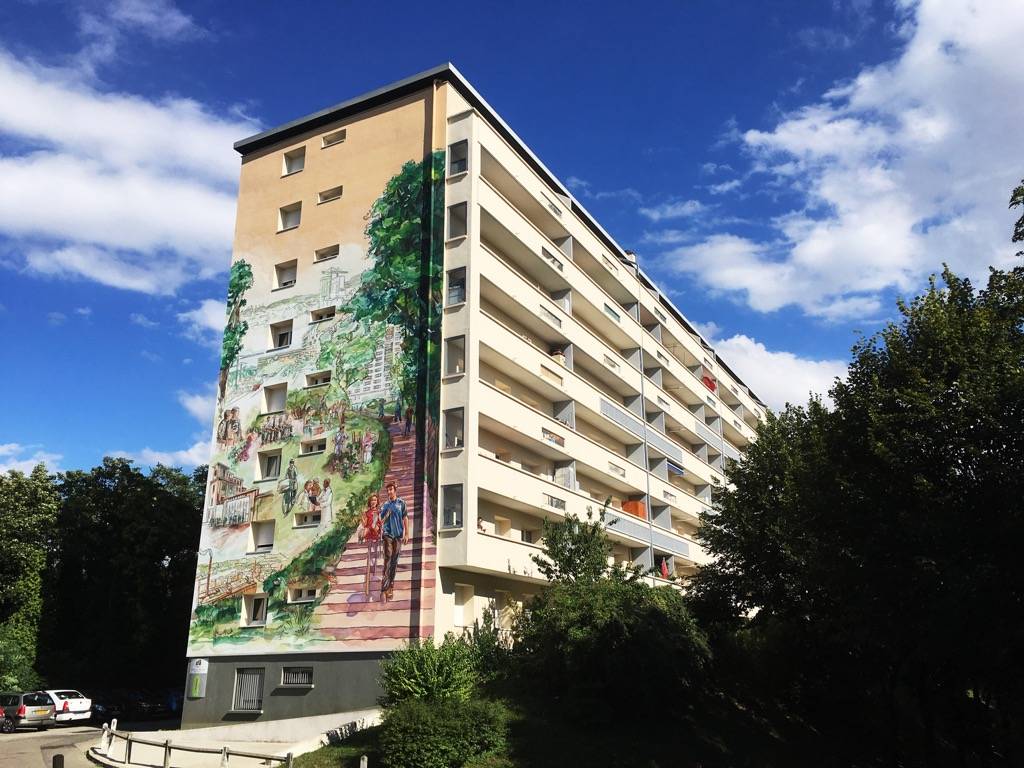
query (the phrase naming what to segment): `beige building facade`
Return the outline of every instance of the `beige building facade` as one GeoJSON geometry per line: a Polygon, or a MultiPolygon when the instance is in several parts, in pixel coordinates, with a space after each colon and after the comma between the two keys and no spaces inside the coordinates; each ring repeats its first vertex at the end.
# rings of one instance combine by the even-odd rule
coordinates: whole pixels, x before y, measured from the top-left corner
{"type": "Polygon", "coordinates": [[[502,627],[543,583],[530,556],[540,553],[543,519],[599,512],[606,503],[615,560],[651,567],[654,582],[679,585],[708,559],[694,534],[728,459],[740,459],[766,409],[694,327],[450,64],[237,143],[242,173],[211,474],[190,639],[185,724],[320,714],[371,705],[377,696],[375,668],[380,655],[413,639],[460,631],[490,612],[502,627]]]}

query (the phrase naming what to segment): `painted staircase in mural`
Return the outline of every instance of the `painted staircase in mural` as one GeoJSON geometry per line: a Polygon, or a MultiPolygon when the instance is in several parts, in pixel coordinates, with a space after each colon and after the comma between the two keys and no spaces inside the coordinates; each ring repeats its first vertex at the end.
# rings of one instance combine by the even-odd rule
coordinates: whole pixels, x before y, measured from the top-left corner
{"type": "MultiPolygon", "coordinates": [[[[387,479],[396,481],[399,497],[405,500],[410,514],[406,523],[411,526],[410,542],[402,547],[391,601],[382,602],[380,596],[383,556],[382,543],[359,542],[354,533],[332,573],[328,574],[329,592],[314,612],[317,629],[323,639],[340,640],[364,650],[393,649],[396,641],[429,637],[433,631],[433,597],[435,585],[436,548],[432,535],[432,521],[423,519],[422,489],[416,488],[414,467],[416,444],[414,435],[404,436],[402,425],[393,422],[388,428],[393,441],[387,479]],[[371,576],[367,585],[368,554],[371,562],[371,576]]],[[[387,498],[382,488],[381,498],[387,498]]]]}

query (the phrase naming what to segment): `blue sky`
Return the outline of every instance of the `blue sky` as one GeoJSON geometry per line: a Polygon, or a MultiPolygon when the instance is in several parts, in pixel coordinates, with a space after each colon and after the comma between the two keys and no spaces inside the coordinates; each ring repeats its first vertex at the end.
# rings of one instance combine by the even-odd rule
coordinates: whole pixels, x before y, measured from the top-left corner
{"type": "Polygon", "coordinates": [[[1024,73],[1018,64],[1024,5],[956,0],[815,2],[453,3],[442,12],[412,3],[291,2],[12,0],[0,6],[0,320],[7,346],[1,387],[0,470],[44,461],[53,469],[88,467],[110,452],[186,466],[203,460],[209,435],[225,272],[230,256],[238,162],[231,142],[450,59],[603,224],[653,274],[753,389],[773,407],[825,390],[843,368],[857,331],[871,332],[892,317],[895,297],[917,293],[944,261],[972,277],[1014,263],[1007,195],[1024,173],[1019,143],[1024,117],[1024,73]]]}

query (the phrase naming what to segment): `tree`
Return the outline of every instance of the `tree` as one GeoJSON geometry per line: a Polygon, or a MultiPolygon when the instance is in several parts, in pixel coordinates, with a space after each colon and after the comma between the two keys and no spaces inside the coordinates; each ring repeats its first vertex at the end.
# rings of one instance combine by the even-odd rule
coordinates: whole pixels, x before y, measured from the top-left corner
{"type": "Polygon", "coordinates": [[[993,269],[982,291],[946,269],[924,294],[899,306],[901,319],[856,344],[847,377],[832,387],[833,410],[813,400],[807,408],[791,407],[762,425],[744,461],[727,471],[731,487],[720,492],[714,512],[703,515],[701,537],[716,559],[696,576],[691,604],[701,616],[763,641],[785,637],[794,683],[792,703],[819,727],[860,750],[887,743],[894,754],[914,748],[907,732],[924,731],[922,759],[933,763],[946,742],[991,761],[994,743],[1003,754],[1020,754],[1022,721],[1019,705],[1024,669],[1016,649],[1024,638],[1024,566],[1016,544],[1024,538],[1024,518],[1020,503],[1024,482],[1024,267],[1006,272],[993,269]],[[842,728],[858,712],[856,734],[842,728]]]}
{"type": "MultiPolygon", "coordinates": [[[[1016,187],[1011,194],[1009,208],[1024,207],[1024,179],[1021,184],[1016,187]]],[[[1024,242],[1024,211],[1015,223],[1012,237],[1012,242],[1024,242]]],[[[1024,252],[1018,252],[1018,256],[1024,254],[1024,252]]]]}
{"type": "Polygon", "coordinates": [[[40,681],[35,669],[37,640],[42,604],[41,588],[48,548],[58,507],[58,497],[51,477],[43,464],[38,464],[29,475],[13,470],[4,475],[0,473],[0,689],[30,689],[38,686],[40,681]]]}
{"type": "Polygon", "coordinates": [[[386,329],[383,325],[366,322],[354,322],[350,320],[334,325],[321,341],[318,365],[322,367],[332,367],[340,387],[340,393],[345,403],[349,402],[348,390],[368,375],[370,365],[373,361],[386,329]]]}
{"type": "Polygon", "coordinates": [[[248,329],[248,322],[241,319],[241,309],[247,304],[244,294],[253,285],[254,279],[250,265],[242,259],[233,263],[230,268],[226,310],[227,318],[223,337],[219,379],[219,399],[223,400],[225,394],[228,372],[236,360],[242,348],[245,335],[248,329]]]}

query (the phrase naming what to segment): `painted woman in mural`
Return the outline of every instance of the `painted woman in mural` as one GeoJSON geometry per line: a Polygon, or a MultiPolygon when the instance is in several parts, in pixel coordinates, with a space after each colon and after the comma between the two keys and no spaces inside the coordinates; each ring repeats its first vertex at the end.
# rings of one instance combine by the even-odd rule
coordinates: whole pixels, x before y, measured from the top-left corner
{"type": "Polygon", "coordinates": [[[367,544],[366,571],[364,581],[364,595],[369,596],[371,583],[376,565],[380,537],[379,518],[379,495],[373,492],[369,497],[366,510],[362,514],[357,530],[357,541],[367,544]]]}
{"type": "Polygon", "coordinates": [[[329,478],[325,478],[323,488],[318,499],[320,507],[322,511],[322,521],[326,526],[330,526],[334,523],[333,506],[333,491],[331,487],[331,482],[329,478]]]}

